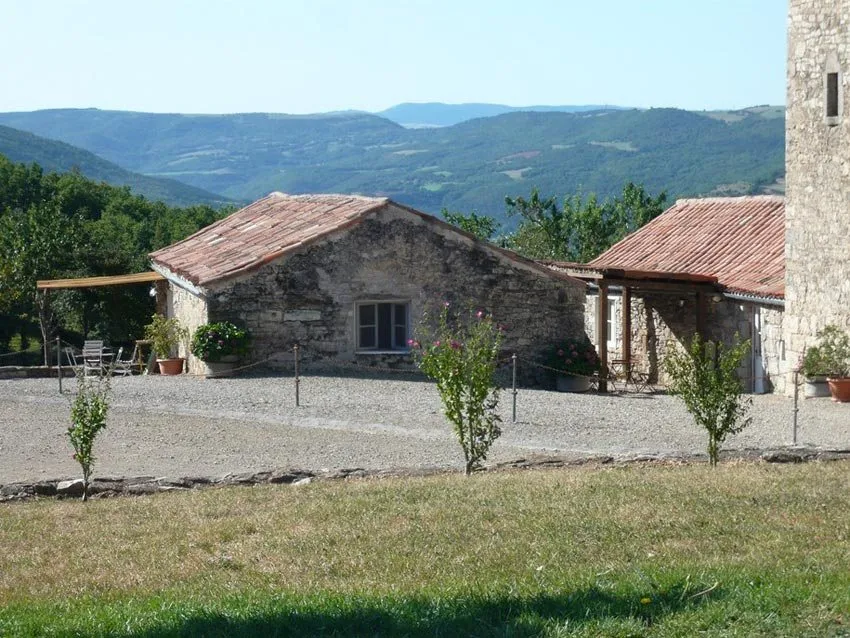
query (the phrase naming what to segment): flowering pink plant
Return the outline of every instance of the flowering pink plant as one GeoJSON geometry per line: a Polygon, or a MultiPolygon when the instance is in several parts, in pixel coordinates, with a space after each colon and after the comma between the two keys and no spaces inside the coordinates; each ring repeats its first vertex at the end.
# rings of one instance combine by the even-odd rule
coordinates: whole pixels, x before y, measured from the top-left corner
{"type": "Polygon", "coordinates": [[[503,337],[492,317],[481,310],[460,314],[451,312],[449,304],[445,302],[436,316],[425,315],[416,338],[409,342],[414,357],[421,371],[436,382],[447,419],[451,422],[463,450],[466,464],[465,470],[468,475],[486,459],[490,446],[500,435],[500,418],[497,412],[498,396],[495,374],[503,337]]]}
{"type": "Polygon", "coordinates": [[[585,335],[580,338],[571,338],[560,342],[551,349],[548,359],[548,366],[562,373],[583,376],[592,376],[600,370],[600,363],[598,354],[594,346],[585,335]]]}

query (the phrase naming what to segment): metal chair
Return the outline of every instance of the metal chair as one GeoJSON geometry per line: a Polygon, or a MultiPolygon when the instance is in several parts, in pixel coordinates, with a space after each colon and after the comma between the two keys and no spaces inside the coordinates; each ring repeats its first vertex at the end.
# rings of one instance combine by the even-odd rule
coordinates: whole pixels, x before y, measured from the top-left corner
{"type": "Polygon", "coordinates": [[[74,348],[70,347],[65,347],[64,350],[69,367],[76,373],[82,370],[83,366],[82,362],[78,359],[74,348]]]}
{"type": "Polygon", "coordinates": [[[84,375],[87,376],[91,373],[98,375],[102,374],[104,368],[103,364],[104,360],[104,348],[102,340],[88,340],[84,342],[82,351],[83,369],[84,375]]]}
{"type": "Polygon", "coordinates": [[[137,350],[138,346],[135,347],[130,358],[125,360],[121,358],[123,353],[123,347],[120,347],[111,365],[112,375],[128,376],[132,375],[134,365],[137,365],[137,350]]]}

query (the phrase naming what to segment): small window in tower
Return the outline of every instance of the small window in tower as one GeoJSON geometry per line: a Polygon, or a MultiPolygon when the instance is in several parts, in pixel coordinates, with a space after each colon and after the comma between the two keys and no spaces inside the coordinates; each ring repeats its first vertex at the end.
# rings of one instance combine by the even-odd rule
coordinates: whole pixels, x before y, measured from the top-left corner
{"type": "Polygon", "coordinates": [[[839,115],[839,74],[836,72],[827,73],[826,86],[826,117],[831,118],[837,118],[839,115]]]}

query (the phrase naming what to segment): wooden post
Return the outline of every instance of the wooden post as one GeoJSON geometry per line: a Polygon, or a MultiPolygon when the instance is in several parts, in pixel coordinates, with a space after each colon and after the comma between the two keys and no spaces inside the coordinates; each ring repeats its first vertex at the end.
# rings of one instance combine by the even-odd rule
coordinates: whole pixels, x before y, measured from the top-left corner
{"type": "Polygon", "coordinates": [[[298,344],[295,344],[293,350],[294,348],[294,356],[295,378],[295,403],[296,407],[300,407],[300,394],[299,361],[299,348],[298,344]]]}
{"type": "Polygon", "coordinates": [[[627,379],[631,378],[632,354],[631,349],[631,289],[628,287],[623,287],[622,292],[622,323],[622,357],[625,363],[625,373],[627,379]]]}
{"type": "Polygon", "coordinates": [[[156,298],[156,313],[163,316],[167,316],[167,312],[168,282],[165,280],[159,280],[155,282],[156,298]]]}
{"type": "Polygon", "coordinates": [[[512,356],[512,423],[516,423],[517,419],[516,414],[516,408],[517,386],[516,380],[517,376],[517,356],[515,352],[512,356]]]}
{"type": "Polygon", "coordinates": [[[703,292],[696,292],[696,330],[702,341],[705,341],[707,337],[707,295],[703,292]]]}
{"type": "Polygon", "coordinates": [[[608,338],[607,322],[608,320],[608,283],[598,283],[597,316],[597,324],[596,328],[597,340],[597,346],[600,362],[600,375],[598,389],[602,393],[607,392],[608,360],[607,346],[608,338]]]}
{"type": "Polygon", "coordinates": [[[59,388],[60,396],[63,392],[62,374],[61,359],[61,342],[60,337],[57,336],[56,339],[57,361],[57,372],[59,388]]]}

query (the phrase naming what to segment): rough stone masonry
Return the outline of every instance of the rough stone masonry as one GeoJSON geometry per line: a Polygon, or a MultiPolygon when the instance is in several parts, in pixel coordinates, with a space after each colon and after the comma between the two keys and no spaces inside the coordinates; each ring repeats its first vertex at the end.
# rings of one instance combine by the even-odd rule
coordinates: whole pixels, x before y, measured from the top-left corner
{"type": "Polygon", "coordinates": [[[788,88],[786,122],[786,310],[783,329],[788,359],[793,364],[813,341],[818,330],[831,322],[850,329],[850,158],[850,119],[847,114],[847,69],[850,62],[850,0],[790,0],[788,28],[788,88]]]}

